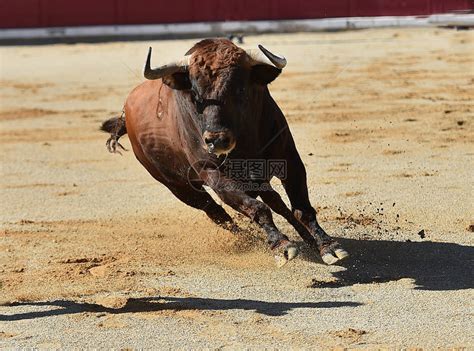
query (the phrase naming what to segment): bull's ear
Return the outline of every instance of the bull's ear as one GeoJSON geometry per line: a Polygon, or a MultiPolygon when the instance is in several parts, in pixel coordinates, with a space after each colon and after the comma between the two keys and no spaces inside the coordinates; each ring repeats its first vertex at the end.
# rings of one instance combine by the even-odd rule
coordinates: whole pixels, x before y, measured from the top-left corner
{"type": "Polygon", "coordinates": [[[258,84],[266,85],[270,83],[278,77],[282,71],[281,69],[268,65],[256,65],[251,68],[251,80],[258,84]]]}
{"type": "Polygon", "coordinates": [[[163,83],[170,87],[170,88],[178,90],[186,90],[191,89],[191,83],[189,79],[189,76],[187,72],[178,72],[170,75],[168,75],[162,78],[163,83]]]}

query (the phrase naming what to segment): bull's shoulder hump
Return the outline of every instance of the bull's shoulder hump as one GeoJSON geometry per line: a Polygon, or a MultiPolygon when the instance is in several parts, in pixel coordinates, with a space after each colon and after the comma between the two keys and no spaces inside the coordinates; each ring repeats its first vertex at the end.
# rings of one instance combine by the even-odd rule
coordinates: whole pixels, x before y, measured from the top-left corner
{"type": "Polygon", "coordinates": [[[128,99],[132,98],[136,98],[137,96],[152,95],[155,91],[155,95],[157,94],[156,93],[163,85],[161,80],[152,81],[148,80],[146,80],[140,84],[135,87],[129,94],[127,98],[128,99]]]}
{"type": "Polygon", "coordinates": [[[167,88],[166,86],[162,84],[161,80],[157,81],[146,81],[142,83],[137,86],[131,91],[127,97],[125,104],[130,107],[138,107],[152,104],[156,105],[156,104],[167,88]]]}

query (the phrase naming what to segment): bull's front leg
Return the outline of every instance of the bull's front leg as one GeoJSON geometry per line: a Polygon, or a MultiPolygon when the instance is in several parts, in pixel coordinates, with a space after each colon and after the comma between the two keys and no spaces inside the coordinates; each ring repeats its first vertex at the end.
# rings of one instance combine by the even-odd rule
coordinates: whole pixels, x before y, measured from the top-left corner
{"type": "Polygon", "coordinates": [[[327,264],[333,264],[349,255],[341,246],[338,242],[331,237],[322,229],[317,220],[315,209],[311,205],[309,200],[306,177],[306,172],[303,164],[296,150],[292,158],[287,163],[287,170],[286,179],[282,180],[292,206],[293,213],[296,218],[313,236],[315,240],[322,259],[327,264]]]}
{"type": "Polygon", "coordinates": [[[281,233],[275,225],[273,221],[271,210],[266,204],[250,196],[243,191],[240,184],[232,179],[224,178],[215,171],[208,171],[201,175],[203,179],[216,193],[225,203],[233,208],[237,211],[247,216],[263,228],[267,236],[267,242],[269,246],[273,251],[277,252],[281,251],[282,256],[276,256],[277,260],[277,265],[280,266],[293,259],[297,256],[298,252],[296,244],[289,240],[287,236],[281,233]]]}
{"type": "Polygon", "coordinates": [[[301,208],[294,208],[293,211],[294,216],[301,222],[314,237],[316,241],[322,260],[329,265],[333,264],[342,259],[348,256],[348,253],[342,248],[340,244],[326,233],[321,227],[317,221],[315,210],[312,207],[308,208],[299,207],[301,208]]]}

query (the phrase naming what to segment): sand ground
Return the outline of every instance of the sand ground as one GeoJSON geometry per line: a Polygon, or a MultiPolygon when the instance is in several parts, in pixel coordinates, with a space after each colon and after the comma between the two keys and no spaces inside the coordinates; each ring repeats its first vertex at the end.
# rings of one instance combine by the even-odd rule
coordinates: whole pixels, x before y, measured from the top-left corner
{"type": "MultiPolygon", "coordinates": [[[[196,40],[36,46],[1,47],[0,117],[1,199],[0,266],[0,348],[203,348],[300,349],[408,347],[473,348],[474,226],[473,182],[474,96],[474,32],[426,28],[362,30],[352,32],[248,36],[244,47],[254,47],[258,42],[288,58],[288,67],[270,89],[285,113],[308,172],[310,197],[326,230],[340,239],[352,256],[338,266],[326,266],[302,244],[303,254],[280,270],[276,268],[259,229],[232,211],[245,230],[237,235],[215,227],[201,212],[183,205],[147,174],[130,151],[121,156],[109,154],[104,147],[107,136],[97,131],[101,121],[120,112],[127,93],[142,80],[141,71],[148,45],[154,46],[155,64],[181,56],[196,40]]],[[[300,240],[288,224],[276,216],[276,224],[293,239],[300,240]]]]}

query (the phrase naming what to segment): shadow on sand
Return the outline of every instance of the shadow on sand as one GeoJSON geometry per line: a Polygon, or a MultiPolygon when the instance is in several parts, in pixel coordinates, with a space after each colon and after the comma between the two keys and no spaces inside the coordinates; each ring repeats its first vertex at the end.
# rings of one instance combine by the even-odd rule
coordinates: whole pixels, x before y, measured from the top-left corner
{"type": "Polygon", "coordinates": [[[45,302],[17,302],[9,304],[11,306],[58,307],[57,309],[42,311],[27,312],[9,315],[0,315],[0,321],[13,321],[72,314],[87,312],[116,314],[161,311],[169,310],[173,311],[188,310],[213,311],[236,310],[251,310],[269,316],[282,316],[294,309],[308,308],[312,309],[346,307],[356,307],[362,304],[354,302],[268,302],[255,300],[237,299],[218,299],[183,297],[151,297],[149,298],[134,298],[128,299],[127,303],[122,308],[110,308],[97,304],[76,302],[65,300],[60,300],[45,302]]]}
{"type": "MultiPolygon", "coordinates": [[[[333,274],[339,280],[327,284],[315,282],[314,287],[333,287],[372,283],[386,282],[406,278],[415,279],[416,289],[429,290],[457,290],[474,288],[474,247],[451,243],[435,242],[405,242],[365,240],[345,239],[337,239],[352,256],[343,261],[339,265],[347,269],[333,274]]],[[[320,258],[312,250],[303,249],[301,258],[314,262],[321,262],[320,258]]]]}
{"type": "MultiPolygon", "coordinates": [[[[474,247],[450,243],[432,242],[403,242],[347,239],[337,239],[352,255],[340,264],[345,270],[334,273],[338,281],[327,283],[314,281],[314,287],[322,288],[386,282],[406,278],[414,279],[416,285],[415,289],[430,290],[457,290],[474,288],[474,247]]],[[[149,298],[130,298],[122,308],[110,308],[97,304],[60,300],[45,302],[16,302],[7,306],[58,307],[55,309],[29,312],[7,315],[0,315],[0,321],[12,321],[88,312],[118,314],[169,310],[173,311],[186,310],[216,311],[233,310],[250,310],[269,316],[282,316],[294,309],[307,308],[311,309],[349,307],[358,307],[360,303],[346,301],[340,302],[271,302],[242,299],[222,299],[179,297],[153,297],[149,298]]],[[[320,258],[310,249],[304,247],[301,257],[309,261],[320,262],[320,258]]]]}

